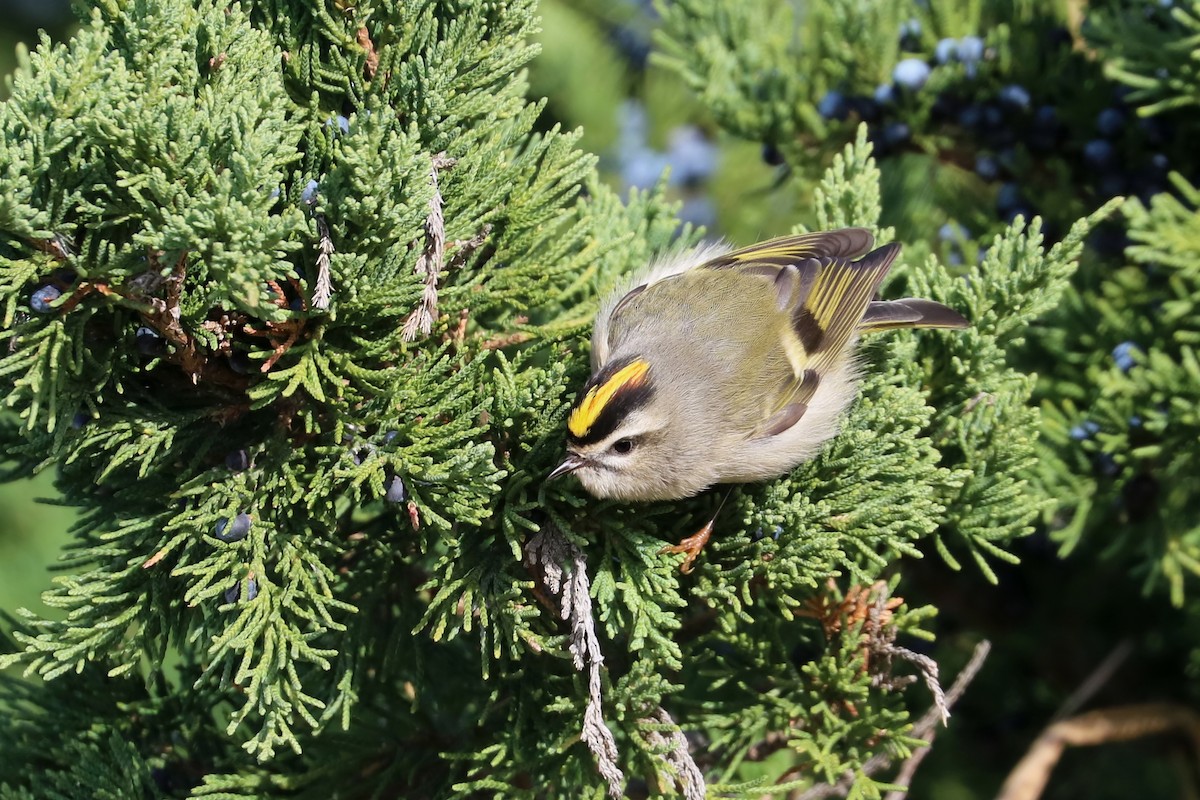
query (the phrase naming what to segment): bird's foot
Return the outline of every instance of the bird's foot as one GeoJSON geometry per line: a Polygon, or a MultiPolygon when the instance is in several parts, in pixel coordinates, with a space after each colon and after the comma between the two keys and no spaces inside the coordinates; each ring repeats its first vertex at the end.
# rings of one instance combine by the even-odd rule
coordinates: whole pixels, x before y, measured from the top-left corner
{"type": "Polygon", "coordinates": [[[709,540],[713,531],[716,520],[714,516],[707,524],[694,534],[681,540],[679,544],[666,546],[659,551],[660,554],[673,554],[682,553],[685,557],[680,566],[680,573],[689,574],[692,570],[696,559],[705,545],[709,540]]]}

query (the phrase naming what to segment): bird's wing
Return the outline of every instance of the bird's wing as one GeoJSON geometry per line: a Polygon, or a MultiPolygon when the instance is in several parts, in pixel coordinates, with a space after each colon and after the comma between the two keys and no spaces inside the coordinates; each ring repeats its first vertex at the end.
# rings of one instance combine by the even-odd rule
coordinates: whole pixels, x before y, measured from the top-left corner
{"type": "Polygon", "coordinates": [[[735,267],[763,277],[773,276],[779,310],[786,313],[791,334],[782,341],[793,371],[779,391],[771,414],[755,433],[759,436],[775,435],[789,429],[804,416],[824,377],[845,360],[845,351],[856,333],[875,294],[900,250],[899,244],[889,244],[871,252],[858,261],[842,256],[807,257],[784,264],[769,241],[768,255],[775,263],[755,259],[749,251],[735,267]]]}
{"type": "Polygon", "coordinates": [[[832,231],[808,233],[776,238],[741,249],[730,251],[723,244],[711,245],[671,254],[652,265],[636,284],[619,297],[604,304],[597,316],[593,337],[593,368],[598,368],[607,362],[610,349],[609,334],[621,313],[628,308],[631,301],[651,285],[675,278],[694,269],[738,269],[759,273],[773,280],[781,268],[812,258],[828,258],[851,259],[869,251],[874,241],[871,232],[863,228],[847,228],[832,231]]]}

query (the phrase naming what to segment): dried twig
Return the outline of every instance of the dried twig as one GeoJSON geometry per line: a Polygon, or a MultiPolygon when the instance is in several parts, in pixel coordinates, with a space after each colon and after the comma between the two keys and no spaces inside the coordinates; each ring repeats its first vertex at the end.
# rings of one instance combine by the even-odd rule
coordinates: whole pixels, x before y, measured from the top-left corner
{"type": "Polygon", "coordinates": [[[431,332],[436,313],[438,297],[437,282],[444,263],[445,245],[445,225],[443,215],[443,201],[438,182],[438,170],[451,168],[457,161],[442,152],[431,158],[430,179],[432,193],[429,204],[430,210],[425,222],[426,244],[415,265],[416,274],[424,276],[424,290],[420,304],[409,316],[404,323],[402,334],[406,341],[414,341],[418,334],[427,335],[431,332]]]}
{"type": "Polygon", "coordinates": [[[378,70],[379,60],[379,55],[370,37],[369,31],[365,26],[359,28],[357,32],[356,39],[357,43],[366,50],[366,59],[364,69],[365,77],[369,80],[373,78],[378,70]]]}
{"type": "Polygon", "coordinates": [[[194,383],[198,383],[207,361],[207,356],[203,353],[195,339],[184,329],[181,319],[180,300],[186,276],[187,253],[183,252],[166,283],[165,301],[155,298],[148,299],[152,310],[143,313],[143,317],[176,348],[176,357],[183,370],[194,383]]]}
{"type": "Polygon", "coordinates": [[[599,771],[607,782],[609,795],[615,798],[621,797],[624,777],[617,763],[618,753],[614,737],[602,717],[601,674],[603,658],[592,612],[589,581],[583,551],[568,541],[554,526],[546,525],[529,539],[525,548],[525,559],[531,568],[540,568],[543,582],[549,593],[559,601],[561,619],[569,622],[571,630],[569,647],[576,670],[588,673],[588,701],[585,710],[581,737],[596,758],[599,771]]]}
{"type": "Polygon", "coordinates": [[[1176,705],[1151,703],[1092,711],[1051,725],[1038,738],[1010,774],[996,800],[1034,800],[1041,796],[1051,772],[1067,746],[1088,746],[1129,740],[1171,732],[1179,732],[1189,738],[1194,757],[1200,760],[1200,715],[1188,708],[1176,705]]]}
{"type": "MultiPolygon", "coordinates": [[[[944,695],[944,703],[946,710],[953,707],[979,672],[990,651],[990,642],[982,641],[976,647],[971,658],[944,695]]],[[[845,797],[854,783],[854,773],[848,772],[836,784],[819,784],[797,795],[795,800],[822,800],[828,797],[845,797]]],[[[943,717],[943,709],[934,704],[914,726],[912,736],[931,742],[943,717]]],[[[873,756],[864,763],[860,771],[867,775],[873,775],[891,766],[893,759],[889,754],[881,753],[873,756]]]]}
{"type": "Polygon", "coordinates": [[[492,223],[485,223],[476,234],[469,239],[463,240],[456,240],[447,244],[447,247],[456,251],[448,264],[448,269],[457,269],[463,265],[468,257],[485,243],[493,228],[492,223]]]}
{"type": "Polygon", "coordinates": [[[29,240],[32,246],[40,252],[46,253],[59,260],[67,260],[76,254],[74,246],[71,243],[64,235],[56,233],[53,238],[45,240],[37,239],[29,240]]]}
{"type": "Polygon", "coordinates": [[[665,709],[659,706],[651,714],[647,720],[657,725],[669,727],[670,731],[665,735],[657,730],[648,731],[647,738],[651,745],[657,748],[667,748],[663,756],[665,762],[673,768],[673,773],[664,776],[673,784],[681,786],[685,800],[704,800],[706,793],[706,787],[703,775],[691,755],[686,737],[665,709]]]}
{"type": "Polygon", "coordinates": [[[1064,702],[1050,721],[1055,722],[1071,717],[1101,689],[1133,652],[1133,643],[1128,639],[1121,640],[1084,681],[1064,702]]]}
{"type": "Polygon", "coordinates": [[[331,265],[331,257],[334,252],[334,248],[328,225],[322,213],[315,216],[319,237],[319,241],[316,246],[318,250],[317,265],[317,276],[311,302],[312,307],[319,310],[327,310],[332,294],[331,265]]]}

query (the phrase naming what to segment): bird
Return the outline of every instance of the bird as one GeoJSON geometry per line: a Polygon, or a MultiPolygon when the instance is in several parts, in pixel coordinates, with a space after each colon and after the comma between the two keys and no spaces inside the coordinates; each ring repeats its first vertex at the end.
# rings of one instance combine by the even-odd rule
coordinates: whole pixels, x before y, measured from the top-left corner
{"type": "MultiPolygon", "coordinates": [[[[756,482],[774,478],[815,457],[838,432],[843,414],[853,401],[864,368],[855,353],[860,335],[903,328],[964,329],[970,324],[962,314],[940,303],[918,298],[879,300],[876,293],[902,248],[895,242],[874,249],[874,235],[861,227],[778,237],[737,250],[722,242],[670,253],[652,262],[643,273],[602,303],[593,326],[590,375],[572,405],[567,421],[566,456],[547,479],[573,474],[591,495],[625,501],[673,500],[693,496],[715,485],[756,482]]],[[[662,551],[685,554],[681,569],[688,572],[711,534],[715,517],[703,530],[662,551]]]]}

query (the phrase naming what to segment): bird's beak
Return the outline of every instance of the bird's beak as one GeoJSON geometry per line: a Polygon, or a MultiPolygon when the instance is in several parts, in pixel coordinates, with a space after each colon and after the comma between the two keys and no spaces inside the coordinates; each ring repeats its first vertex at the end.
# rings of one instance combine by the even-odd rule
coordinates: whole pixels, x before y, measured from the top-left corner
{"type": "Polygon", "coordinates": [[[579,469],[585,465],[586,461],[579,456],[573,454],[569,454],[564,460],[549,473],[545,480],[550,481],[575,471],[579,469]]]}

